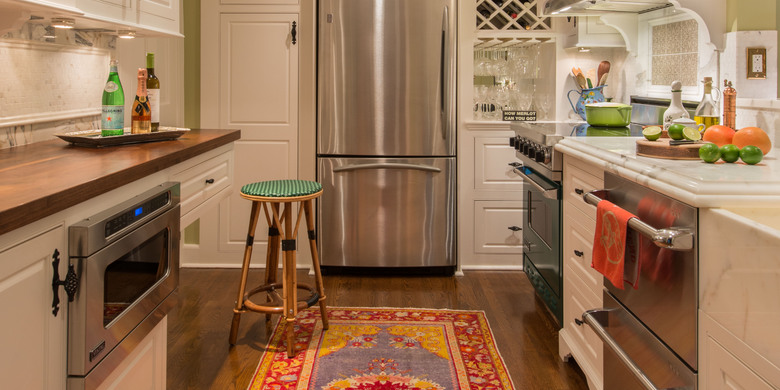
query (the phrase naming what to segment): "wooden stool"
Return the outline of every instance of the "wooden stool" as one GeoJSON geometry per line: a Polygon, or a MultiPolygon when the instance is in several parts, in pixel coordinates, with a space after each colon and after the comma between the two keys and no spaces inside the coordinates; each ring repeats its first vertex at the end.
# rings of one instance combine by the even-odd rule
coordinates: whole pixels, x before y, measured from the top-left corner
{"type": "Polygon", "coordinates": [[[318,182],[299,180],[276,180],[247,184],[240,189],[240,196],[253,202],[238,294],[232,322],[229,343],[235,346],[241,314],[247,311],[265,313],[267,329],[270,329],[271,314],[281,314],[285,322],[287,334],[287,354],[291,359],[295,354],[294,322],[298,311],[319,303],[324,330],[328,328],[328,324],[324,291],[316,245],[316,235],[313,223],[312,200],[322,195],[322,187],[318,182]],[[247,278],[251,257],[255,232],[262,207],[269,227],[265,283],[251,290],[246,292],[247,278]],[[310,286],[296,281],[296,239],[301,217],[305,213],[316,284],[316,290],[310,286]],[[276,278],[280,244],[283,252],[283,276],[282,283],[278,283],[276,278]],[[251,302],[250,297],[261,292],[266,292],[266,302],[262,305],[251,302]],[[294,228],[292,217],[293,201],[300,204],[294,228]],[[298,289],[309,292],[307,297],[298,299],[298,289]],[[280,214],[280,204],[285,206],[280,214]],[[280,287],[282,292],[281,297],[277,291],[280,287]]]}

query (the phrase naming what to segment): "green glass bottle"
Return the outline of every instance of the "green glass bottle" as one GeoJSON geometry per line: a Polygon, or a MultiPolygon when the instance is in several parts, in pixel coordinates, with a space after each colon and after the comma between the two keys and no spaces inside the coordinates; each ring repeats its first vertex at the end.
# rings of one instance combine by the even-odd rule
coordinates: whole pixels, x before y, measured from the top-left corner
{"type": "Polygon", "coordinates": [[[117,71],[117,60],[111,60],[109,77],[105,85],[102,97],[101,132],[101,136],[109,136],[122,135],[124,132],[124,92],[117,71]]]}
{"type": "Polygon", "coordinates": [[[160,101],[160,82],[154,71],[154,53],[147,53],[146,56],[148,77],[146,83],[149,104],[151,111],[151,132],[157,132],[159,128],[160,116],[160,109],[159,105],[160,101]]]}

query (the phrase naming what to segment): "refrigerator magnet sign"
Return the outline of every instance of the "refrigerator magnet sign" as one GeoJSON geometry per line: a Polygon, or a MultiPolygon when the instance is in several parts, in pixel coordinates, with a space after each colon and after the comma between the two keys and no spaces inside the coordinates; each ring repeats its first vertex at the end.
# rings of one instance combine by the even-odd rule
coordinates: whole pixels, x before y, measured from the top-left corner
{"type": "Polygon", "coordinates": [[[535,111],[505,110],[507,111],[503,111],[503,121],[520,121],[522,122],[527,121],[537,121],[537,112],[535,111]]]}

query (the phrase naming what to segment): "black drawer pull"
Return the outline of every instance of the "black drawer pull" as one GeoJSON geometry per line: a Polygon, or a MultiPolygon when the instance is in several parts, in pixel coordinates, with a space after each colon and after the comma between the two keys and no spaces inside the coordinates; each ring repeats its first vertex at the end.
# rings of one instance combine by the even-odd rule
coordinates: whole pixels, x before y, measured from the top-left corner
{"type": "Polygon", "coordinates": [[[514,232],[516,232],[521,230],[523,229],[517,226],[511,226],[509,227],[508,228],[508,229],[514,232]]]}
{"type": "Polygon", "coordinates": [[[574,254],[578,257],[583,257],[584,253],[584,252],[578,250],[574,250],[574,254]]]}
{"type": "Polygon", "coordinates": [[[205,182],[207,184],[212,184],[216,181],[212,178],[208,178],[210,179],[206,179],[205,182]]]}
{"type": "Polygon", "coordinates": [[[584,193],[584,190],[579,188],[575,188],[575,190],[574,190],[576,194],[581,195],[584,193]]]}

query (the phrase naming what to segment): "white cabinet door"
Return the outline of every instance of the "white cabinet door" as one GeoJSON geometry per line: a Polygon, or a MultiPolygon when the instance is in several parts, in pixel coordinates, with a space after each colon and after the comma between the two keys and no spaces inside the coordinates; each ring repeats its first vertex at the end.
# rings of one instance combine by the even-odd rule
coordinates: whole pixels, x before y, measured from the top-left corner
{"type": "Polygon", "coordinates": [[[180,0],[138,0],[138,23],[145,26],[153,27],[177,33],[181,32],[180,23],[180,0]]]}
{"type": "Polygon", "coordinates": [[[98,18],[99,20],[103,20],[117,22],[132,22],[135,15],[135,1],[131,0],[77,0],[76,5],[89,16],[98,18]]]}
{"type": "MultiPolygon", "coordinates": [[[[237,189],[247,183],[276,179],[294,179],[298,177],[298,158],[299,42],[293,43],[293,26],[298,24],[298,13],[220,13],[216,6],[204,7],[202,19],[203,40],[202,45],[202,127],[232,128],[241,129],[241,139],[234,144],[234,182],[237,189]]],[[[201,250],[215,250],[222,253],[241,253],[245,247],[250,208],[250,202],[240,197],[236,190],[220,204],[218,213],[219,235],[218,249],[201,247],[201,250]]],[[[254,253],[262,257],[265,252],[266,227],[263,218],[257,229],[254,253]]],[[[240,264],[241,255],[222,257],[229,263],[240,264]]]]}
{"type": "Polygon", "coordinates": [[[66,242],[66,230],[62,224],[43,231],[22,241],[0,249],[0,311],[4,320],[0,323],[0,342],[2,346],[0,372],[1,388],[30,390],[41,389],[65,389],[66,379],[66,319],[68,303],[67,296],[61,287],[59,290],[59,310],[55,316],[52,311],[53,294],[52,289],[53,268],[52,263],[55,250],[59,253],[60,262],[58,270],[60,279],[65,279],[68,261],[66,242]]]}

